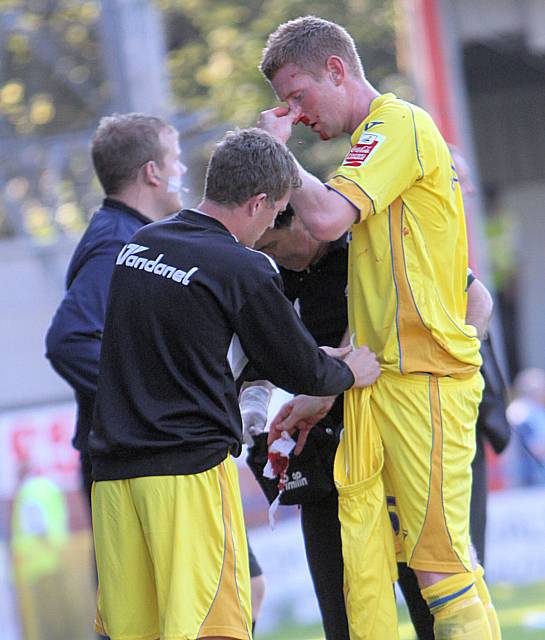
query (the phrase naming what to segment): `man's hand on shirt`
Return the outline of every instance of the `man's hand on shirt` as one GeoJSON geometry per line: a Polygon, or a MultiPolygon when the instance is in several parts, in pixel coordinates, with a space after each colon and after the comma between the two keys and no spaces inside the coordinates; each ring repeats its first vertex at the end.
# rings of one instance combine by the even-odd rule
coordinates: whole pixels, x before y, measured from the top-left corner
{"type": "Polygon", "coordinates": [[[344,362],[349,366],[355,378],[354,387],[363,387],[368,386],[374,383],[381,373],[380,366],[374,353],[365,345],[352,351],[344,358],[344,362]]]}
{"type": "Polygon", "coordinates": [[[287,431],[292,435],[297,431],[299,431],[296,447],[294,451],[295,455],[299,455],[304,446],[311,428],[327,415],[331,409],[336,396],[320,397],[303,395],[299,395],[283,405],[271,423],[269,431],[268,442],[269,446],[275,440],[281,437],[282,431],[287,431]]]}
{"type": "Polygon", "coordinates": [[[354,349],[349,345],[337,347],[323,346],[319,347],[328,355],[335,358],[345,360],[349,353],[354,349]]]}

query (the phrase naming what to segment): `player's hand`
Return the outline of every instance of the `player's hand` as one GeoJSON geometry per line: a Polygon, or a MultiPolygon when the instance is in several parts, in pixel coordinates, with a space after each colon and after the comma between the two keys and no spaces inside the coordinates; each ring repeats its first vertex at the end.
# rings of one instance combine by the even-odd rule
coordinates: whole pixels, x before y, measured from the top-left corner
{"type": "Polygon", "coordinates": [[[292,435],[299,430],[296,447],[294,451],[295,455],[299,455],[303,448],[307,439],[309,433],[313,426],[326,416],[330,410],[335,400],[335,396],[325,397],[317,397],[313,396],[299,395],[283,405],[271,423],[269,431],[268,444],[270,444],[281,436],[282,431],[287,431],[292,435]]]}
{"type": "Polygon", "coordinates": [[[252,437],[261,433],[265,430],[267,419],[268,406],[270,401],[271,391],[268,386],[258,384],[246,387],[241,393],[239,399],[239,403],[243,426],[243,441],[249,444],[253,443],[252,437]]]}
{"type": "Polygon", "coordinates": [[[298,119],[301,114],[286,107],[279,106],[269,110],[262,112],[256,126],[266,131],[279,141],[285,144],[289,139],[292,132],[292,126],[298,119]]]}
{"type": "Polygon", "coordinates": [[[349,353],[353,350],[350,344],[342,347],[321,346],[320,349],[322,349],[328,356],[343,360],[345,360],[349,353]]]}
{"type": "Polygon", "coordinates": [[[355,378],[354,387],[363,387],[368,386],[374,383],[381,373],[380,366],[374,353],[365,345],[355,349],[344,358],[344,362],[350,367],[355,378]]]}

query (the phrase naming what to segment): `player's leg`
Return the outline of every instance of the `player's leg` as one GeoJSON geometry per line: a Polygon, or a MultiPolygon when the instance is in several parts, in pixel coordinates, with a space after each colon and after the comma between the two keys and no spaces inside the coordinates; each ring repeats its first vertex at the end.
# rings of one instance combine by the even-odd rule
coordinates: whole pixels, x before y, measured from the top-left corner
{"type": "Polygon", "coordinates": [[[349,640],[349,634],[343,589],[343,565],[340,524],[338,516],[338,497],[334,490],[327,498],[314,503],[301,504],[301,520],[307,560],[319,606],[322,618],[325,636],[327,640],[349,640]]]}
{"type": "Polygon", "coordinates": [[[386,469],[383,469],[383,476],[385,487],[387,504],[390,520],[395,537],[395,543],[397,560],[398,582],[406,602],[411,620],[417,635],[418,640],[434,640],[433,619],[426,602],[422,596],[416,576],[413,570],[407,565],[402,540],[400,521],[393,486],[386,469]]]}
{"type": "MultiPolygon", "coordinates": [[[[449,531],[454,551],[466,537],[469,526],[469,508],[472,479],[467,470],[473,458],[473,451],[469,454],[470,445],[475,443],[475,434],[472,426],[476,420],[476,409],[471,401],[471,393],[477,388],[471,381],[461,382],[438,379],[431,382],[431,406],[437,405],[441,418],[443,457],[443,511],[446,529],[449,531]]],[[[470,556],[469,572],[460,573],[417,571],[423,594],[435,616],[436,636],[456,633],[462,638],[484,638],[499,639],[501,635],[493,607],[481,574],[473,571],[475,564],[470,556]]]]}
{"type": "Polygon", "coordinates": [[[492,640],[499,640],[501,637],[501,631],[496,611],[491,599],[484,577],[485,572],[483,567],[479,562],[477,551],[472,544],[470,551],[472,565],[476,588],[487,615],[492,638],[492,640]]]}
{"type": "Polygon", "coordinates": [[[478,596],[469,556],[469,504],[471,485],[470,463],[474,454],[475,440],[474,427],[482,383],[479,376],[463,381],[423,376],[383,376],[379,381],[377,394],[373,394],[375,414],[382,414],[379,422],[385,447],[385,466],[392,477],[399,511],[403,543],[409,566],[415,570],[422,592],[435,619],[435,637],[439,640],[443,638],[491,638],[483,605],[478,596]]]}
{"type": "Polygon", "coordinates": [[[259,617],[265,594],[265,580],[262,569],[248,541],[248,545],[249,567],[251,583],[251,596],[252,618],[252,633],[254,632],[257,621],[259,617]]]}
{"type": "Polygon", "coordinates": [[[157,596],[160,637],[185,638],[233,638],[239,640],[249,640],[251,635],[250,577],[247,545],[236,466],[230,457],[206,472],[192,475],[137,478],[130,481],[135,495],[135,502],[153,562],[157,596]]]}
{"type": "Polygon", "coordinates": [[[95,627],[97,632],[114,640],[119,638],[134,637],[150,640],[159,639],[159,627],[153,566],[132,497],[128,480],[98,482],[93,485],[92,497],[93,530],[98,577],[97,612],[95,627]]]}
{"type": "Polygon", "coordinates": [[[482,435],[477,432],[476,449],[476,454],[472,464],[473,478],[470,513],[470,522],[471,538],[473,546],[472,563],[477,590],[486,610],[493,639],[500,638],[501,634],[496,612],[484,581],[485,540],[487,489],[487,473],[486,454],[482,435]]]}
{"type": "Polygon", "coordinates": [[[412,569],[405,563],[398,563],[398,582],[406,602],[411,620],[417,635],[418,640],[434,640],[434,621],[426,602],[422,596],[416,575],[412,569]]]}

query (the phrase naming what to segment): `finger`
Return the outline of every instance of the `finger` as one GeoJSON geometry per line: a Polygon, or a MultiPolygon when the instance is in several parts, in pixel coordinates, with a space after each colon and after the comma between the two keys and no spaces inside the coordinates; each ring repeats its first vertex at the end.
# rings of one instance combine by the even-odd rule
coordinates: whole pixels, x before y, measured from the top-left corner
{"type": "Polygon", "coordinates": [[[267,445],[270,446],[273,442],[281,437],[281,431],[277,431],[276,429],[271,429],[268,434],[267,441],[267,445]]]}
{"type": "Polygon", "coordinates": [[[352,348],[349,344],[348,346],[338,347],[320,346],[320,349],[324,351],[328,355],[332,357],[339,358],[343,358],[352,352],[352,348]]]}
{"type": "Polygon", "coordinates": [[[277,117],[284,117],[290,115],[296,116],[298,114],[292,114],[294,113],[290,111],[289,107],[281,106],[279,106],[274,108],[270,111],[277,117]]]}
{"type": "Polygon", "coordinates": [[[290,403],[285,403],[279,410],[276,415],[271,422],[270,427],[272,429],[277,427],[277,425],[281,423],[288,418],[291,413],[293,409],[293,405],[290,403]]]}

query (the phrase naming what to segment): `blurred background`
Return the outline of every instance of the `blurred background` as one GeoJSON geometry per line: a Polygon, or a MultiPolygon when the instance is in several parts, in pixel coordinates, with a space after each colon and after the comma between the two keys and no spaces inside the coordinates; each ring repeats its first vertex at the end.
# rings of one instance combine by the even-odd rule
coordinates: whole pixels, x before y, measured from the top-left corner
{"type": "MultiPolygon", "coordinates": [[[[188,166],[186,206],[196,205],[202,189],[205,163],[212,145],[229,127],[254,125],[260,111],[275,104],[274,95],[256,68],[266,37],[282,21],[310,13],[342,23],[355,38],[369,78],[382,92],[391,91],[430,110],[447,140],[466,158],[470,180],[466,200],[472,269],[495,295],[492,333],[499,361],[512,394],[508,414],[514,429],[509,448],[498,458],[487,448],[489,487],[486,566],[506,638],[545,638],[545,384],[542,379],[545,362],[545,2],[533,0],[0,0],[0,301],[0,374],[0,638],[7,640],[88,640],[93,638],[94,587],[89,526],[79,491],[77,454],[71,447],[75,408],[70,388],[51,370],[43,355],[45,331],[62,296],[67,262],[92,213],[103,198],[90,163],[89,140],[101,116],[115,112],[138,111],[165,116],[181,131],[182,160],[188,166]]],[[[266,502],[241,457],[240,469],[251,542],[266,575],[267,591],[256,638],[321,638],[319,615],[305,561],[296,508],[282,508],[276,530],[268,527],[266,502]]],[[[349,145],[346,138],[322,144],[297,128],[291,148],[304,165],[323,179],[343,159],[349,145]]],[[[414,637],[401,604],[402,638],[414,637]]]]}

